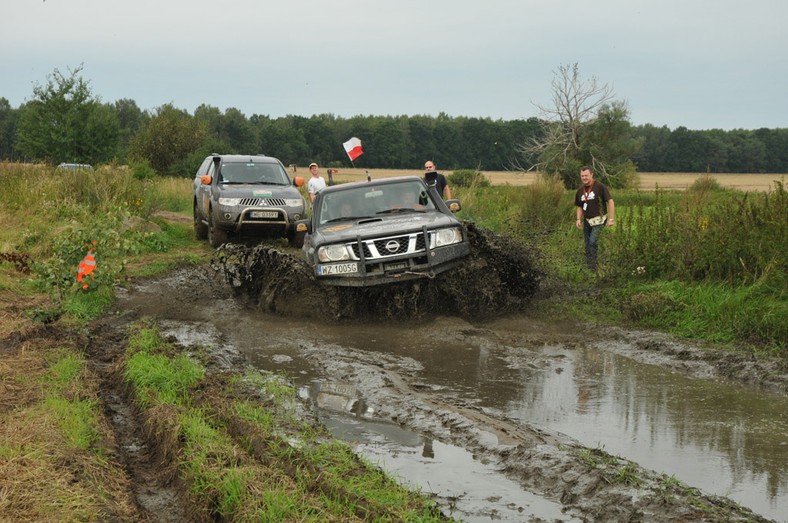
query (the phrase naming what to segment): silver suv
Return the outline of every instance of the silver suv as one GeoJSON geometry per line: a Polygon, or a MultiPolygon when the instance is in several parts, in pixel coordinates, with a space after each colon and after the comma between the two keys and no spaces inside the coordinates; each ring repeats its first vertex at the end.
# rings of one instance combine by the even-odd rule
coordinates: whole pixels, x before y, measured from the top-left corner
{"type": "Polygon", "coordinates": [[[438,274],[458,266],[470,252],[469,239],[464,224],[452,214],[461,209],[459,200],[443,201],[434,188],[429,188],[420,177],[396,177],[365,182],[341,184],[325,188],[316,195],[310,219],[299,223],[297,228],[307,230],[302,246],[307,261],[319,281],[336,286],[369,286],[421,278],[433,278],[438,274]]]}
{"type": "Polygon", "coordinates": [[[217,247],[226,242],[230,236],[261,236],[277,238],[286,237],[292,246],[300,247],[303,241],[303,233],[297,235],[294,224],[306,216],[306,203],[297,187],[304,184],[302,176],[291,180],[279,159],[263,155],[221,155],[215,154],[205,158],[196,173],[193,186],[194,232],[197,239],[208,239],[211,246],[217,247]]]}

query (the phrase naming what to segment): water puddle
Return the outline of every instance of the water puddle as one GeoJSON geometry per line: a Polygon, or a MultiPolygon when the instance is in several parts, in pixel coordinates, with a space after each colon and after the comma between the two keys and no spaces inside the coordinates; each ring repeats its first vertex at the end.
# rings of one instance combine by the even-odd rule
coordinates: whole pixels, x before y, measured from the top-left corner
{"type": "Polygon", "coordinates": [[[788,399],[737,385],[706,380],[691,379],[662,368],[638,363],[628,358],[595,349],[578,349],[569,354],[559,350],[552,352],[564,356],[560,367],[551,372],[531,372],[523,376],[523,385],[518,395],[496,405],[509,416],[545,426],[570,435],[586,446],[600,448],[611,454],[629,458],[648,468],[675,477],[688,485],[701,487],[705,492],[728,497],[760,513],[779,520],[788,514],[788,399]]]}
{"type": "MultiPolygon", "coordinates": [[[[570,335],[564,340],[550,333],[553,327],[509,319],[500,326],[492,324],[480,329],[445,318],[439,323],[417,327],[354,327],[335,337],[347,346],[374,352],[393,353],[415,359],[422,365],[415,378],[446,395],[453,395],[465,402],[508,419],[566,434],[591,448],[600,448],[712,494],[728,497],[768,517],[783,521],[788,513],[788,397],[726,382],[690,378],[659,366],[642,363],[592,344],[579,343],[570,335]],[[529,327],[544,328],[546,342],[529,327]]],[[[616,341],[605,342],[611,350],[616,341]]]]}
{"type": "Polygon", "coordinates": [[[326,381],[318,381],[300,389],[301,396],[311,400],[322,423],[338,438],[350,443],[356,452],[382,468],[405,484],[433,497],[443,508],[444,513],[466,522],[510,521],[515,522],[531,521],[578,522],[582,520],[563,514],[561,505],[522,489],[520,485],[508,479],[492,466],[481,462],[465,449],[430,439],[392,424],[365,418],[374,412],[359,396],[359,392],[352,385],[326,381]]]}

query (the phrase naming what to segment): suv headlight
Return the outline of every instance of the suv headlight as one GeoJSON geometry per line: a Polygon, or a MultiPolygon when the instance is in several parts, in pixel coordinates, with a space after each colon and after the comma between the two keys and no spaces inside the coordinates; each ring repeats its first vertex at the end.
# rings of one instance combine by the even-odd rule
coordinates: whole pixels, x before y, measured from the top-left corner
{"type": "Polygon", "coordinates": [[[236,206],[240,204],[241,199],[239,198],[232,198],[220,197],[218,201],[219,205],[222,206],[236,206]]]}
{"type": "Polygon", "coordinates": [[[336,244],[332,245],[323,246],[318,249],[318,258],[320,262],[332,262],[352,259],[351,258],[347,248],[345,245],[336,244]]]}
{"type": "Polygon", "coordinates": [[[462,232],[460,228],[457,227],[453,228],[448,228],[432,231],[430,235],[430,248],[435,248],[449,245],[462,242],[462,232]]]}
{"type": "Polygon", "coordinates": [[[291,207],[303,207],[304,203],[304,199],[285,199],[285,202],[286,206],[291,207]]]}

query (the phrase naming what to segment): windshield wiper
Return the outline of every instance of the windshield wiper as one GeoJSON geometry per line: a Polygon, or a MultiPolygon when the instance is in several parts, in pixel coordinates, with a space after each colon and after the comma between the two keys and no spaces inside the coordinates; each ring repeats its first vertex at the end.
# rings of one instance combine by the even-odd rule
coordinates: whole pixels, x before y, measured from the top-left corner
{"type": "Polygon", "coordinates": [[[347,217],[338,217],[333,219],[327,220],[324,224],[336,222],[341,221],[351,221],[363,219],[370,218],[370,216],[349,216],[347,217]]]}
{"type": "Polygon", "coordinates": [[[396,213],[411,212],[422,213],[427,212],[423,209],[418,209],[406,207],[400,207],[402,208],[397,208],[380,211],[375,214],[389,214],[396,213]]]}

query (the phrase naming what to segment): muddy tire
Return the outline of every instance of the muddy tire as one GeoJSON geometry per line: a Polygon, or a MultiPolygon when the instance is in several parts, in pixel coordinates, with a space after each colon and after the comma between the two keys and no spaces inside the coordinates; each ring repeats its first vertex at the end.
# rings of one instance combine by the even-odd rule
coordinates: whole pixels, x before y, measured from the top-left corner
{"type": "Polygon", "coordinates": [[[199,214],[198,209],[196,202],[195,202],[193,211],[194,223],[194,235],[196,240],[205,240],[208,236],[208,226],[204,224],[199,214]]]}
{"type": "Polygon", "coordinates": [[[300,249],[303,247],[305,233],[299,233],[293,230],[288,232],[287,235],[288,243],[290,247],[300,249]]]}
{"type": "Polygon", "coordinates": [[[210,245],[214,248],[218,248],[223,244],[227,242],[228,235],[227,231],[224,230],[215,226],[213,218],[211,213],[209,214],[208,238],[210,245]]]}

